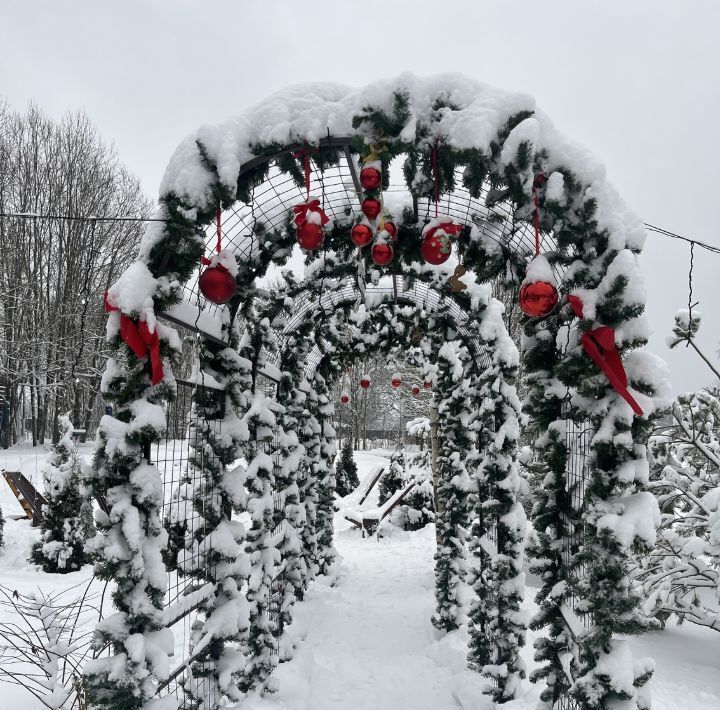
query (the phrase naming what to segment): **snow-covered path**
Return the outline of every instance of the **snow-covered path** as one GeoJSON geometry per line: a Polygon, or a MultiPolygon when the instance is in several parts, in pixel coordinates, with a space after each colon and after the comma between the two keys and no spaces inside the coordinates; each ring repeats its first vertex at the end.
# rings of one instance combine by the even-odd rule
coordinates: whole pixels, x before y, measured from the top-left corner
{"type": "MultiPolygon", "coordinates": [[[[364,539],[339,513],[336,517],[335,545],[342,559],[332,587],[326,579],[314,584],[305,601],[296,607],[291,636],[300,640],[293,662],[280,665],[277,675],[280,690],[275,696],[257,703],[258,708],[292,710],[373,710],[404,710],[409,707],[419,710],[456,710],[461,707],[453,697],[452,668],[436,661],[437,643],[430,618],[434,609],[433,547],[433,526],[416,533],[405,533],[396,529],[379,541],[364,539]]],[[[389,463],[384,459],[358,451],[356,455],[361,482],[375,465],[389,463]]],[[[365,507],[372,507],[377,497],[371,496],[365,507]]]]}

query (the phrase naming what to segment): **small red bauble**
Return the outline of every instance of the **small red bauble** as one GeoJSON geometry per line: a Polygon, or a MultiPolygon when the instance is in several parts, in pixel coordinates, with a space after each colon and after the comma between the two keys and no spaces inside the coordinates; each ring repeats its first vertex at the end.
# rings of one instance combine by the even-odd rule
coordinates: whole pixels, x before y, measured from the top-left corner
{"type": "Polygon", "coordinates": [[[420,387],[418,385],[414,385],[412,388],[412,394],[415,396],[419,395],[420,391],[420,387]]]}
{"type": "Polygon", "coordinates": [[[425,262],[430,264],[437,265],[441,264],[448,260],[451,254],[451,244],[447,235],[436,233],[426,235],[423,239],[421,246],[421,255],[425,262]]]}
{"type": "Polygon", "coordinates": [[[361,378],[359,383],[362,388],[365,389],[369,388],[371,383],[369,377],[365,376],[361,378]]]}
{"type": "Polygon", "coordinates": [[[382,176],[381,171],[374,167],[365,167],[361,169],[360,180],[362,187],[366,190],[376,190],[380,188],[382,184],[382,176]]]}
{"type": "Polygon", "coordinates": [[[393,388],[399,388],[402,383],[401,377],[399,375],[395,375],[391,380],[391,384],[393,388]]]}
{"type": "Polygon", "coordinates": [[[220,264],[215,265],[205,269],[200,275],[198,283],[200,290],[205,298],[213,303],[220,305],[227,303],[236,292],[236,284],[235,279],[225,267],[220,264]]]}
{"type": "Polygon", "coordinates": [[[371,220],[376,219],[382,210],[382,206],[379,200],[372,198],[366,198],[362,201],[361,208],[363,213],[371,220]]]}
{"type": "Polygon", "coordinates": [[[428,390],[431,389],[432,384],[428,381],[426,381],[423,383],[423,387],[428,390]]]}
{"type": "Polygon", "coordinates": [[[373,237],[372,229],[368,225],[362,224],[357,224],[352,227],[350,236],[351,240],[355,246],[360,247],[367,246],[372,241],[373,237]]]}
{"type": "Polygon", "coordinates": [[[345,392],[344,391],[341,395],[340,400],[342,404],[348,404],[350,400],[350,399],[349,395],[345,392]]]}
{"type": "Polygon", "coordinates": [[[384,224],[384,230],[389,234],[393,241],[397,241],[397,227],[393,222],[387,221],[384,224]]]}
{"type": "Polygon", "coordinates": [[[392,262],[394,255],[394,251],[392,245],[385,243],[379,243],[373,245],[371,249],[371,256],[372,260],[376,265],[385,266],[392,262]]]}
{"type": "Polygon", "coordinates": [[[317,250],[323,245],[324,239],[324,230],[320,224],[305,222],[297,227],[296,239],[301,248],[310,251],[317,250]]]}
{"type": "Polygon", "coordinates": [[[552,312],[558,301],[558,293],[556,288],[553,284],[543,281],[538,281],[534,283],[526,284],[520,289],[519,300],[519,304],[522,311],[530,317],[538,318],[546,316],[552,312]]]}

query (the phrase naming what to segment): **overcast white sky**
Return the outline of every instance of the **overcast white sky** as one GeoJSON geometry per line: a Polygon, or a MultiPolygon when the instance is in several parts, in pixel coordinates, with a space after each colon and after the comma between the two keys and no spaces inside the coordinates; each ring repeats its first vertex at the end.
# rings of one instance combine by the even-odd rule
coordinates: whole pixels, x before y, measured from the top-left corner
{"type": "MultiPolygon", "coordinates": [[[[457,70],[494,86],[531,93],[563,132],[598,153],[625,199],[647,222],[720,246],[717,224],[720,184],[716,163],[720,155],[720,2],[716,0],[544,0],[341,1],[289,0],[193,2],[189,0],[0,0],[0,93],[19,109],[32,100],[56,116],[69,109],[85,109],[130,168],[139,175],[148,194],[155,197],[168,158],[181,138],[201,124],[221,120],[291,83],[329,80],[358,86],[408,70],[422,75],[457,70]]],[[[685,349],[669,352],[664,344],[677,308],[687,304],[689,251],[687,245],[650,233],[642,260],[648,283],[652,349],[669,361],[676,391],[710,384],[709,372],[685,349]]],[[[710,352],[720,347],[720,255],[696,251],[695,292],[705,319],[701,341],[710,352]]]]}

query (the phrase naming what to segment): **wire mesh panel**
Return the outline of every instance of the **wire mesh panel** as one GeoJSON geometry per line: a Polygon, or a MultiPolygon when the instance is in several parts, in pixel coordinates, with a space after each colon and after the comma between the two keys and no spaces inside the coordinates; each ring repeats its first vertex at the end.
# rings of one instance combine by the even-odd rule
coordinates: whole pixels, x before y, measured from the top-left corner
{"type": "Polygon", "coordinates": [[[161,694],[172,694],[178,699],[180,709],[188,707],[183,686],[190,660],[191,633],[199,605],[214,593],[213,584],[199,582],[190,572],[205,564],[208,548],[189,544],[194,538],[203,516],[203,510],[198,508],[198,502],[208,498],[207,483],[203,472],[206,453],[204,447],[195,447],[198,426],[208,428],[213,436],[220,436],[225,406],[225,393],[221,390],[177,380],[177,398],[166,405],[166,434],[164,439],[151,447],[150,460],[160,471],[163,483],[163,502],[161,517],[168,534],[168,546],[164,559],[167,570],[167,587],[164,603],[164,621],[172,630],[175,642],[171,681],[162,687],[161,694]],[[203,405],[201,410],[213,412],[212,416],[204,416],[199,420],[197,402],[203,405]]]}
{"type": "MultiPolygon", "coordinates": [[[[572,413],[572,409],[569,398],[563,402],[561,412],[565,422],[565,442],[567,454],[565,472],[565,496],[561,509],[561,515],[569,534],[561,539],[563,563],[568,567],[582,544],[583,528],[582,517],[586,484],[588,477],[588,463],[593,432],[589,421],[574,421],[572,413]]],[[[575,636],[592,625],[592,615],[585,611],[578,611],[578,599],[570,592],[564,599],[561,610],[570,633],[575,636]]],[[[567,688],[553,704],[553,710],[579,710],[579,704],[567,694],[567,688]]],[[[584,573],[583,568],[575,566],[572,574],[581,577],[584,573]]]]}

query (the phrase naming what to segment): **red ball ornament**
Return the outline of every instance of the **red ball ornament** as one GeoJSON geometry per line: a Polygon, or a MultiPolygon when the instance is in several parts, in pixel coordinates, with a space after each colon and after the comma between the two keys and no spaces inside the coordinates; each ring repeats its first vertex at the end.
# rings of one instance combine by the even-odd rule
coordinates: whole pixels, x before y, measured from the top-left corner
{"type": "Polygon", "coordinates": [[[358,247],[364,247],[371,243],[373,236],[372,230],[367,224],[357,224],[352,227],[350,237],[354,245],[358,247]]]}
{"type": "Polygon", "coordinates": [[[369,378],[370,377],[364,376],[360,379],[359,385],[364,389],[366,389],[370,387],[371,382],[369,378]]]}
{"type": "Polygon", "coordinates": [[[310,251],[318,250],[323,244],[324,240],[324,230],[320,224],[308,222],[303,222],[297,229],[296,239],[301,248],[310,251]]]}
{"type": "Polygon", "coordinates": [[[423,383],[423,387],[428,390],[431,389],[432,384],[428,381],[426,381],[423,383]]]}
{"type": "Polygon", "coordinates": [[[446,234],[437,232],[427,234],[423,239],[421,246],[421,255],[425,262],[434,265],[438,265],[443,263],[449,259],[452,250],[450,240],[446,234]]]}
{"type": "Polygon", "coordinates": [[[385,243],[379,243],[373,245],[371,249],[371,257],[373,262],[377,265],[382,266],[386,266],[392,262],[394,255],[394,251],[392,245],[385,243]]]}
{"type": "Polygon", "coordinates": [[[382,172],[376,168],[368,166],[361,169],[360,180],[363,189],[368,190],[378,190],[382,184],[382,172]]]}
{"type": "Polygon", "coordinates": [[[236,292],[236,284],[235,279],[225,267],[219,263],[204,270],[200,275],[198,283],[200,290],[205,298],[213,303],[220,305],[227,303],[236,292]]]}
{"type": "Polygon", "coordinates": [[[361,206],[362,212],[371,220],[376,219],[382,210],[382,205],[380,201],[374,198],[367,197],[363,200],[361,206]]]}
{"type": "Polygon", "coordinates": [[[393,222],[387,221],[384,224],[384,230],[389,234],[393,241],[397,241],[397,227],[393,222]]]}
{"type": "Polygon", "coordinates": [[[519,304],[522,311],[530,317],[538,318],[547,316],[555,307],[558,301],[558,293],[556,288],[553,284],[543,281],[536,281],[538,282],[526,284],[520,289],[519,300],[519,304]]]}
{"type": "Polygon", "coordinates": [[[412,393],[414,396],[418,396],[420,392],[420,388],[418,385],[414,385],[412,388],[412,393]]]}
{"type": "Polygon", "coordinates": [[[393,388],[399,388],[402,383],[401,377],[398,375],[394,375],[391,381],[391,384],[393,388]]]}
{"type": "Polygon", "coordinates": [[[348,404],[350,400],[350,399],[349,395],[345,392],[344,391],[341,395],[340,400],[342,404],[348,404]]]}

